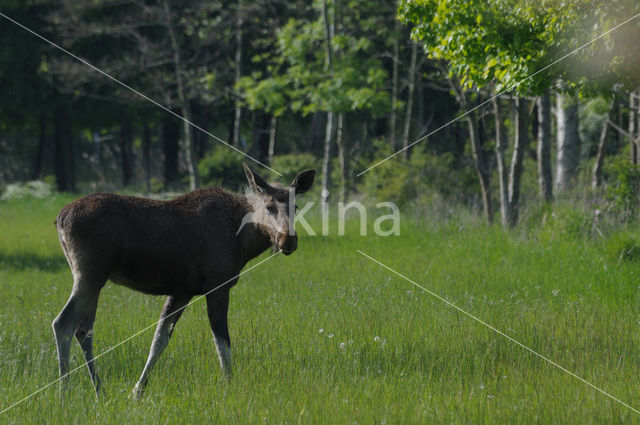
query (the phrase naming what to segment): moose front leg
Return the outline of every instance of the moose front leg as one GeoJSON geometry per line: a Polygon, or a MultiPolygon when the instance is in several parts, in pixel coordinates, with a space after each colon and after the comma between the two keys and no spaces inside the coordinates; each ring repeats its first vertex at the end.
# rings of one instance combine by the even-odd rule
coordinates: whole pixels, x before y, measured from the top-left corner
{"type": "Polygon", "coordinates": [[[229,288],[223,288],[219,291],[213,292],[206,297],[207,301],[207,307],[208,315],[214,338],[219,359],[225,378],[229,378],[231,374],[231,347],[227,320],[229,301],[229,288]]]}
{"type": "Polygon", "coordinates": [[[155,364],[158,358],[161,354],[168,344],[169,339],[174,329],[176,323],[182,314],[191,297],[183,297],[169,296],[164,305],[156,330],[147,361],[140,378],[134,388],[133,393],[134,397],[139,398],[143,393],[148,380],[149,373],[155,364]]]}

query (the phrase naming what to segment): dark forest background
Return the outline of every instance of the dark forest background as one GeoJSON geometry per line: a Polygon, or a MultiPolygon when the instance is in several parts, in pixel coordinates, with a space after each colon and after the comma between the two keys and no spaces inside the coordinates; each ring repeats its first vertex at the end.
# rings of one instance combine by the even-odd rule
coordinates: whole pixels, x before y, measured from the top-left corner
{"type": "Polygon", "coordinates": [[[244,184],[241,162],[248,162],[269,179],[278,177],[211,137],[208,132],[290,178],[303,168],[316,168],[319,173],[315,197],[325,188],[331,195],[322,201],[341,201],[362,197],[446,209],[455,204],[470,208],[486,219],[513,226],[522,218],[523,208],[549,205],[559,198],[599,199],[599,204],[635,217],[640,189],[640,126],[637,119],[640,105],[640,17],[613,28],[640,13],[640,4],[634,0],[529,2],[516,0],[461,1],[411,0],[222,1],[136,0],[26,1],[0,0],[0,36],[0,189],[8,192],[20,182],[44,181],[59,190],[82,193],[107,190],[149,194],[186,191],[206,184],[238,189],[244,184]],[[7,18],[24,25],[201,128],[194,127],[25,30],[7,18]],[[610,30],[614,30],[549,68],[559,58],[610,30]],[[402,149],[395,157],[378,165],[381,160],[402,149]]]}

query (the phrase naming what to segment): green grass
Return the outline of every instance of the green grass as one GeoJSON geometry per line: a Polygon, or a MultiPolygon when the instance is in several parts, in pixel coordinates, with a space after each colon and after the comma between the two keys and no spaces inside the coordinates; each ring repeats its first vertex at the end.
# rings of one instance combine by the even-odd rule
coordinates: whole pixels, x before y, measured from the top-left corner
{"type": "MultiPolygon", "coordinates": [[[[96,360],[105,389],[103,399],[96,401],[85,369],[70,376],[71,391],[62,399],[55,384],[0,416],[0,423],[30,424],[111,423],[489,423],[583,424],[640,423],[640,416],[356,253],[360,249],[634,407],[640,410],[640,311],[638,287],[640,266],[634,256],[616,255],[633,249],[637,234],[615,234],[603,240],[570,235],[557,226],[505,234],[501,229],[452,220],[447,224],[415,225],[413,217],[402,222],[401,237],[357,236],[357,223],[349,223],[347,236],[301,237],[299,251],[290,257],[278,256],[244,275],[231,294],[230,321],[235,375],[228,383],[222,377],[202,301],[190,306],[180,321],[169,345],[153,372],[144,398],[137,403],[128,397],[145,363],[153,329],[96,360]]],[[[0,202],[0,410],[57,378],[55,346],[50,325],[71,292],[71,276],[57,241],[53,221],[59,208],[71,198],[56,197],[45,200],[0,202]]],[[[110,284],[102,292],[95,328],[96,355],[157,320],[163,300],[110,284]]],[[[82,364],[80,349],[74,342],[71,367],[82,364]]]]}

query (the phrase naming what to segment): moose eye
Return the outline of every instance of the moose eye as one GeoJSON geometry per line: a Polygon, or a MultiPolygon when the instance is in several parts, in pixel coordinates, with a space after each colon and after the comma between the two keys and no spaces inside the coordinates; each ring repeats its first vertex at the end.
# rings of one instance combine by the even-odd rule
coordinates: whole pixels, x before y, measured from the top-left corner
{"type": "Polygon", "coordinates": [[[277,215],[278,211],[277,206],[275,205],[268,205],[267,207],[267,211],[272,215],[277,215]]]}

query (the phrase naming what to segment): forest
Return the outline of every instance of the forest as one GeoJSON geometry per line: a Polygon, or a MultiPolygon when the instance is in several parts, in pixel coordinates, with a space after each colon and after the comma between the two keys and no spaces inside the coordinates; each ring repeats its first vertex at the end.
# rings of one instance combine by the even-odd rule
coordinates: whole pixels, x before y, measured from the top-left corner
{"type": "Polygon", "coordinates": [[[0,422],[25,424],[116,423],[435,424],[640,424],[640,289],[640,1],[631,0],[0,0],[0,300],[0,422]],[[165,298],[138,292],[147,286],[165,282],[165,298]],[[297,211],[291,208],[291,190],[263,180],[299,187],[297,211]]]}
{"type": "Polygon", "coordinates": [[[639,134],[640,19],[631,19],[640,9],[635,0],[526,2],[517,0],[377,2],[370,0],[169,1],[122,0],[72,1],[1,1],[0,34],[0,186],[43,179],[61,191],[81,192],[127,190],[138,193],[181,192],[205,185],[220,185],[235,189],[244,182],[240,163],[247,160],[273,178],[284,175],[288,178],[301,168],[317,168],[325,200],[342,201],[360,196],[373,196],[394,202],[420,204],[433,201],[463,206],[509,227],[517,224],[521,205],[538,205],[570,191],[608,196],[627,209],[637,203],[639,134]]]}

